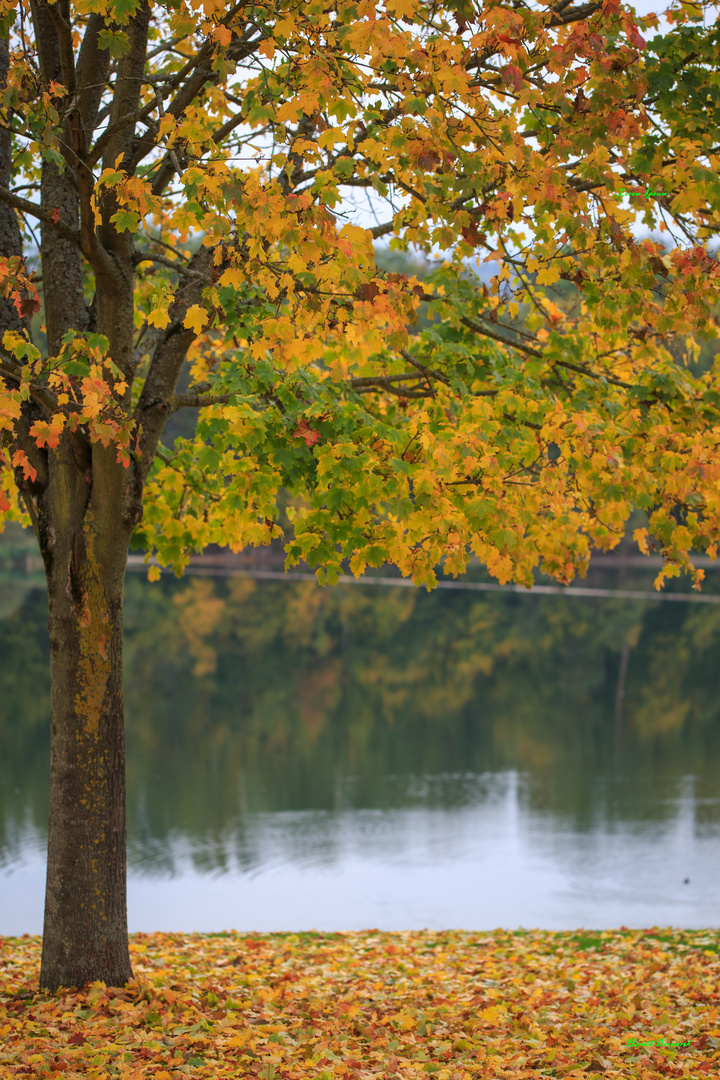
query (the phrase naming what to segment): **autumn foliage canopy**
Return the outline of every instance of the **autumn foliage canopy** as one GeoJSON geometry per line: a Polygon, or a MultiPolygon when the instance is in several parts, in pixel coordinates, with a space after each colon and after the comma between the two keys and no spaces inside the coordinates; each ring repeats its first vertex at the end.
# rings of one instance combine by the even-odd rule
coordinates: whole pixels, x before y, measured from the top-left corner
{"type": "Polygon", "coordinates": [[[592,546],[615,547],[634,508],[648,515],[636,541],[665,555],[669,574],[687,566],[692,549],[715,554],[720,536],[720,384],[717,370],[698,372],[667,350],[669,339],[714,336],[720,273],[706,246],[720,220],[716,74],[676,81],[712,56],[713,31],[691,25],[695,8],[682,4],[671,16],[680,29],[651,51],[643,34],[657,19],[638,19],[619,2],[551,5],[375,0],[223,4],[220,0],[60,0],[55,4],[1,2],[8,44],[1,106],[7,148],[0,197],[4,210],[0,286],[6,299],[0,368],[1,514],[31,521],[64,444],[87,469],[109,448],[144,509],[134,536],[163,562],[182,569],[191,553],[214,541],[237,549],[271,540],[289,520],[288,563],[306,559],[332,582],[347,558],[354,572],[391,562],[417,583],[433,584],[436,566],[462,574],[472,553],[500,580],[530,583],[537,567],[565,582],[584,570],[592,546]],[[377,270],[373,242],[387,237],[395,248],[445,252],[425,279],[377,270]],[[183,408],[199,409],[195,435],[164,449],[158,440],[170,415],[183,408]],[[678,241],[672,250],[629,231],[639,217],[678,241]],[[352,212],[353,199],[369,194],[377,225],[365,228],[352,212]],[[488,287],[466,269],[485,260],[501,266],[488,287]],[[555,304],[549,290],[562,279],[574,284],[573,304],[555,304]],[[409,336],[420,303],[430,303],[431,328],[409,336]],[[66,302],[75,266],[81,278],[81,304],[66,302]],[[43,45],[43,19],[52,30],[53,49],[43,45]],[[521,330],[515,321],[522,302],[530,305],[521,330]],[[122,304],[131,289],[131,326],[122,304]]]}

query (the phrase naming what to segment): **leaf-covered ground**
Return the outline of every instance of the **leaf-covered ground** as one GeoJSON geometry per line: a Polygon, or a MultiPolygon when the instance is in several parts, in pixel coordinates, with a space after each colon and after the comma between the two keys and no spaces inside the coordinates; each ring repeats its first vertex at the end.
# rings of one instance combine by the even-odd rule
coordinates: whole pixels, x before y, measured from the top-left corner
{"type": "Polygon", "coordinates": [[[181,934],[134,934],[131,946],[136,980],[121,990],[94,983],[81,992],[38,993],[40,938],[0,939],[0,1077],[127,1078],[248,1077],[320,1080],[434,1076],[438,1080],[543,1076],[633,1078],[718,1076],[720,1072],[720,931],[656,930],[592,932],[383,932],[189,935],[181,934]]]}

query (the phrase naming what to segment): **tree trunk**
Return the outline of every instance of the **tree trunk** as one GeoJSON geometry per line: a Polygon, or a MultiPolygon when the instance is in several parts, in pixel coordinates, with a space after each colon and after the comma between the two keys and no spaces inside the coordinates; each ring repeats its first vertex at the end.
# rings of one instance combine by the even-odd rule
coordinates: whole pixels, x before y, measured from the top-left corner
{"type": "Polygon", "coordinates": [[[48,587],[51,658],[51,773],[47,877],[40,988],[81,987],[88,981],[100,980],[111,986],[124,985],[132,975],[128,944],[126,892],[126,821],[122,652],[124,575],[131,529],[107,492],[98,499],[97,481],[123,471],[101,447],[93,447],[94,470],[80,470],[67,434],[47,462],[54,475],[38,508],[37,531],[44,560],[48,587]]]}

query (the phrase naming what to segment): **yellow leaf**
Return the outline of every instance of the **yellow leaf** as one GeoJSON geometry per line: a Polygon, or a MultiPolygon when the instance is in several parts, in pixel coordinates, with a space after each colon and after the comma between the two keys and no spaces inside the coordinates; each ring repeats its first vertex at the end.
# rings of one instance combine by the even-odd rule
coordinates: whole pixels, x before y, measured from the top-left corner
{"type": "Polygon", "coordinates": [[[94,224],[97,228],[102,222],[102,217],[98,209],[96,196],[94,193],[91,197],[91,208],[93,212],[94,218],[94,224]]]}
{"type": "Polygon", "coordinates": [[[162,308],[157,308],[150,312],[147,318],[148,323],[161,329],[166,327],[170,321],[168,309],[160,307],[162,308]]]}
{"type": "Polygon", "coordinates": [[[644,554],[649,554],[648,537],[648,530],[645,528],[639,528],[633,531],[633,538],[638,545],[639,549],[644,554]]]}
{"type": "Polygon", "coordinates": [[[388,10],[392,11],[397,19],[404,19],[411,21],[416,11],[416,5],[415,0],[390,0],[388,6],[388,10]]]}
{"type": "Polygon", "coordinates": [[[550,285],[556,283],[560,278],[560,269],[556,264],[552,264],[539,270],[537,277],[537,283],[550,285]]]}
{"type": "Polygon", "coordinates": [[[286,102],[277,109],[277,121],[282,122],[289,121],[293,122],[297,121],[299,115],[302,111],[301,107],[297,101],[294,100],[286,102]]]}
{"type": "Polygon", "coordinates": [[[275,32],[279,37],[286,38],[290,36],[296,29],[296,22],[294,18],[286,15],[275,23],[275,32]]]}
{"type": "Polygon", "coordinates": [[[191,6],[194,11],[198,11],[199,8],[202,7],[206,16],[209,17],[216,13],[220,13],[225,7],[225,0],[191,0],[191,6]]]}
{"type": "Polygon", "coordinates": [[[156,565],[151,565],[148,569],[148,581],[154,582],[159,580],[161,576],[161,572],[160,568],[156,565]]]}
{"type": "Polygon", "coordinates": [[[176,118],[173,114],[167,113],[160,119],[158,131],[160,137],[166,137],[176,126],[177,122],[176,118]]]}
{"type": "Polygon", "coordinates": [[[235,288],[240,288],[243,282],[243,274],[239,267],[228,267],[221,276],[218,282],[219,286],[231,285],[235,288]]]}
{"type": "Polygon", "coordinates": [[[497,1024],[500,1018],[500,1009],[496,1006],[489,1006],[480,1012],[480,1018],[485,1021],[491,1024],[497,1024]]]}
{"type": "Polygon", "coordinates": [[[208,315],[205,309],[199,305],[192,305],[187,312],[183,324],[185,328],[192,329],[195,333],[199,334],[208,322],[208,315]]]}

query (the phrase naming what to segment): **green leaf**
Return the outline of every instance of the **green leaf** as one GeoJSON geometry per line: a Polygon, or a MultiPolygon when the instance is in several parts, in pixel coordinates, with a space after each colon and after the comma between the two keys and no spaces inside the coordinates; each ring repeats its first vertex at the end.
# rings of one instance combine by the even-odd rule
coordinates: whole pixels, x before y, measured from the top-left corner
{"type": "Polygon", "coordinates": [[[27,341],[21,340],[14,345],[12,349],[13,354],[18,359],[26,359],[31,362],[39,359],[41,354],[39,350],[33,345],[27,341]]]}
{"type": "Polygon", "coordinates": [[[78,360],[69,360],[60,364],[59,367],[68,374],[73,376],[82,377],[88,376],[90,372],[90,368],[88,364],[78,360]]]}
{"type": "MultiPolygon", "coordinates": [[[[105,335],[94,333],[87,334],[87,341],[90,348],[95,349],[104,354],[109,350],[109,340],[105,335]]],[[[117,367],[109,360],[108,365],[113,374],[119,377],[121,373],[117,367]]]]}
{"type": "Polygon", "coordinates": [[[119,58],[127,54],[130,50],[130,44],[127,34],[121,31],[113,31],[106,29],[102,29],[98,36],[98,45],[100,49],[108,50],[113,58],[119,58]]]}
{"type": "Polygon", "coordinates": [[[345,158],[341,157],[334,163],[333,170],[336,175],[342,178],[347,179],[353,175],[355,170],[355,162],[350,158],[345,158]]]}
{"type": "Polygon", "coordinates": [[[9,31],[15,22],[17,14],[17,10],[13,10],[5,13],[0,19],[0,36],[5,37],[8,35],[9,31]]]}
{"type": "Polygon", "coordinates": [[[121,25],[126,25],[135,14],[139,6],[140,0],[113,0],[109,6],[114,17],[114,21],[121,25]]]}
{"type": "Polygon", "coordinates": [[[140,224],[141,216],[134,211],[122,210],[111,216],[111,222],[115,224],[118,232],[128,231],[135,232],[140,224]]]}

